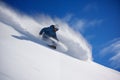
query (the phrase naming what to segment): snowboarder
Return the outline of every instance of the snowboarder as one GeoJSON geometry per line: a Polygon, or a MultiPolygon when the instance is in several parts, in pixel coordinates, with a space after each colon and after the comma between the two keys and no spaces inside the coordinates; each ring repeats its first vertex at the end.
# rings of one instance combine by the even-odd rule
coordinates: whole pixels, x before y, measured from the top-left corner
{"type": "Polygon", "coordinates": [[[42,35],[43,40],[47,41],[51,41],[53,43],[51,45],[47,45],[50,47],[56,49],[57,44],[55,44],[57,43],[53,41],[49,38],[52,38],[58,41],[59,41],[57,37],[56,33],[59,29],[54,25],[50,25],[50,27],[46,27],[42,29],[39,33],[39,35],[42,35]]]}

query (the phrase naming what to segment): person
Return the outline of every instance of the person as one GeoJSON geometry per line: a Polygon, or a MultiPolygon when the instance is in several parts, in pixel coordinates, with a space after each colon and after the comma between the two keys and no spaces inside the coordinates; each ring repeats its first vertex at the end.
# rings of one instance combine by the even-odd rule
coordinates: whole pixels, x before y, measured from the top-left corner
{"type": "Polygon", "coordinates": [[[55,49],[56,49],[57,44],[53,41],[49,39],[51,38],[50,37],[58,41],[59,41],[57,37],[56,33],[59,29],[54,25],[50,25],[50,27],[46,27],[42,29],[39,33],[39,35],[42,35],[43,40],[47,41],[51,41],[52,43],[52,45],[48,45],[51,47],[55,49]]]}

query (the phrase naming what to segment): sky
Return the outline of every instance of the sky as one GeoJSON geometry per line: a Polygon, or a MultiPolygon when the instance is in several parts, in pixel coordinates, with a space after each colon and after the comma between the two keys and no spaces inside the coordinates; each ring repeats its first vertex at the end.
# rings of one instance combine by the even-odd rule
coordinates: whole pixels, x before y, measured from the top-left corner
{"type": "Polygon", "coordinates": [[[28,15],[33,17],[37,15],[42,14],[48,15],[51,17],[57,17],[68,23],[71,27],[72,28],[82,34],[85,38],[91,45],[92,47],[93,61],[94,61],[101,64],[106,66],[117,70],[120,71],[120,30],[120,1],[118,0],[49,0],[51,1],[47,0],[0,0],[10,6],[14,9],[28,15]]]}

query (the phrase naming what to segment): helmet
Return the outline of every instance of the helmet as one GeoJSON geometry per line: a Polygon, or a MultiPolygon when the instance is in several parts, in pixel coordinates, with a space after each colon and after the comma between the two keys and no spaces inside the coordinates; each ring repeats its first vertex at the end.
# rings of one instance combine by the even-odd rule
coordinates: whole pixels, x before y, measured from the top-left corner
{"type": "Polygon", "coordinates": [[[56,26],[55,25],[51,25],[50,28],[52,28],[56,30],[57,31],[60,29],[56,26]]]}

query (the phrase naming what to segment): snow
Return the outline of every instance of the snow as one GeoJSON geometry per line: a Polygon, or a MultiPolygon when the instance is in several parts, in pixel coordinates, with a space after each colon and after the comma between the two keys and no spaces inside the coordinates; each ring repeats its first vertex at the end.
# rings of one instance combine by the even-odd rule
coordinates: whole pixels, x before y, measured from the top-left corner
{"type": "MultiPolygon", "coordinates": [[[[25,19],[20,19],[17,15],[11,12],[7,9],[2,7],[0,7],[0,39],[0,80],[120,80],[120,72],[118,72],[109,68],[103,66],[96,63],[92,61],[90,56],[91,54],[86,42],[84,41],[82,37],[79,37],[80,39],[73,37],[77,40],[70,43],[74,46],[80,46],[78,50],[81,49],[83,53],[84,52],[88,52],[87,53],[79,58],[76,57],[76,53],[78,57],[79,55],[77,51],[75,52],[75,56],[73,55],[75,50],[73,49],[65,53],[59,51],[53,50],[45,46],[44,42],[41,42],[43,41],[39,39],[37,35],[35,35],[41,27],[37,27],[41,25],[39,24],[32,19],[28,17],[27,16],[27,21],[33,23],[34,26],[38,26],[36,27],[27,28],[29,27],[27,26],[26,28],[25,26],[27,22],[23,23],[26,18],[22,17],[20,17],[25,19]],[[79,39],[83,44],[79,45],[76,44],[79,43],[79,39]],[[7,11],[8,10],[8,13],[5,12],[3,16],[3,12],[6,10],[7,11]],[[83,57],[86,57],[87,55],[87,60],[83,57]],[[76,43],[75,45],[73,44],[76,43]],[[69,53],[70,51],[70,55],[69,53]]],[[[68,37],[67,38],[61,39],[64,43],[64,40],[69,49],[72,48],[67,45],[71,45],[65,41],[72,41],[72,39],[68,37]]],[[[73,33],[72,35],[77,34],[70,29],[67,27],[63,29],[67,30],[71,30],[69,33],[69,31],[65,33],[68,34],[71,32],[73,33]]],[[[59,36],[63,37],[63,35],[60,35],[60,32],[59,35],[59,36]]],[[[61,32],[61,34],[64,34],[64,33],[61,32]]]]}
{"type": "Polygon", "coordinates": [[[65,52],[61,50],[57,49],[59,50],[57,51],[64,52],[64,54],[66,54],[81,60],[92,60],[92,51],[90,46],[81,34],[78,33],[71,29],[68,24],[64,22],[60,19],[57,18],[53,19],[48,16],[42,15],[36,17],[38,18],[33,18],[31,17],[14,10],[13,9],[9,7],[4,4],[1,3],[0,8],[0,21],[8,25],[9,25],[17,31],[22,34],[24,35],[22,36],[16,36],[12,35],[15,37],[22,39],[28,39],[39,44],[41,44],[43,43],[36,38],[39,38],[40,36],[38,34],[40,30],[44,27],[47,27],[51,25],[51,24],[55,24],[59,25],[59,31],[57,32],[58,38],[61,42],[67,46],[68,50],[69,51],[65,52]]]}

